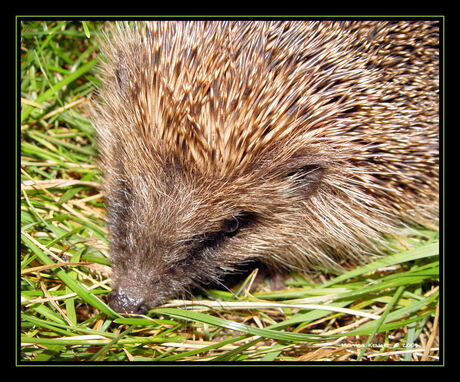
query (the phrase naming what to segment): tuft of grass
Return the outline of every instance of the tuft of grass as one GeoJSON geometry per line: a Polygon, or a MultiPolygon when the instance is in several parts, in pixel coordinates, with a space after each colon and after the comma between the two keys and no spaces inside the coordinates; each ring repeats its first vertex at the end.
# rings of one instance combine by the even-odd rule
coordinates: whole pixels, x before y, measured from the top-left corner
{"type": "Polygon", "coordinates": [[[20,341],[19,363],[117,361],[198,362],[208,361],[214,363],[253,361],[274,362],[351,361],[438,361],[440,356],[439,323],[439,235],[436,229],[416,227],[402,231],[398,237],[387,239],[393,254],[339,275],[316,273],[308,275],[292,273],[281,291],[271,291],[264,283],[253,293],[249,292],[254,275],[250,275],[235,291],[210,290],[188,301],[172,301],[142,317],[123,317],[111,310],[106,303],[106,296],[110,289],[108,250],[99,172],[95,163],[96,155],[93,129],[88,120],[88,109],[97,81],[94,75],[98,48],[93,38],[101,31],[102,23],[89,20],[84,22],[58,20],[34,21],[25,18],[20,20],[21,34],[20,48],[21,146],[20,194],[21,222],[20,261],[17,265],[20,289],[19,333],[20,341]]]}

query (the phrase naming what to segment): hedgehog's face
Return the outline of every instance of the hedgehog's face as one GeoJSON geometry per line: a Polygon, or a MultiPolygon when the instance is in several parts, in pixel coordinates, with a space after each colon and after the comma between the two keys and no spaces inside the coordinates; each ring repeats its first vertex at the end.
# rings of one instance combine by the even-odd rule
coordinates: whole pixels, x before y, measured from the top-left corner
{"type": "Polygon", "coordinates": [[[243,260],[234,254],[242,253],[247,238],[258,223],[258,214],[232,205],[216,207],[212,205],[201,205],[203,198],[196,189],[169,194],[133,193],[126,189],[118,196],[118,203],[108,203],[109,221],[109,228],[111,232],[111,253],[113,290],[109,295],[110,306],[116,311],[128,313],[144,313],[150,308],[165,302],[170,298],[183,296],[193,287],[216,281],[243,260]],[[150,194],[147,200],[142,197],[150,194]]]}
{"type": "Polygon", "coordinates": [[[153,235],[147,244],[144,237],[137,236],[138,243],[142,241],[145,248],[138,248],[131,250],[112,251],[112,266],[113,272],[112,279],[114,288],[109,297],[110,304],[113,309],[120,312],[144,314],[151,308],[163,303],[171,298],[184,296],[190,288],[218,280],[222,276],[230,271],[236,265],[234,260],[229,262],[232,250],[241,246],[242,237],[246,236],[248,232],[242,233],[256,223],[256,214],[242,211],[241,213],[223,220],[219,230],[210,230],[204,233],[198,233],[187,238],[166,244],[153,235]]]}
{"type": "Polygon", "coordinates": [[[262,183],[249,178],[239,182],[228,182],[221,179],[210,181],[202,178],[184,177],[183,172],[171,173],[161,178],[138,177],[135,181],[133,175],[120,182],[115,193],[107,196],[107,206],[109,218],[109,229],[111,233],[112,274],[113,290],[109,295],[110,306],[116,311],[128,313],[146,313],[148,309],[165,302],[171,298],[184,296],[192,287],[216,281],[242,263],[255,260],[265,251],[273,251],[273,239],[280,231],[278,224],[283,224],[276,212],[287,206],[295,208],[292,198],[299,192],[302,181],[311,188],[313,178],[319,178],[322,172],[318,167],[304,166],[297,171],[288,168],[278,182],[262,183]]]}

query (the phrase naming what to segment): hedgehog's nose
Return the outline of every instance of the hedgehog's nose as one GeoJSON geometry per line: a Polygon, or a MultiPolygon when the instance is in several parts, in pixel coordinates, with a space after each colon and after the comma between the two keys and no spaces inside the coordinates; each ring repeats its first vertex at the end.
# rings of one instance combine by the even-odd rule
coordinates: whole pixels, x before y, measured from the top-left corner
{"type": "Polygon", "coordinates": [[[108,294],[108,299],[110,307],[117,312],[122,313],[147,314],[148,310],[148,306],[144,303],[144,299],[130,296],[123,288],[119,287],[108,294]]]}

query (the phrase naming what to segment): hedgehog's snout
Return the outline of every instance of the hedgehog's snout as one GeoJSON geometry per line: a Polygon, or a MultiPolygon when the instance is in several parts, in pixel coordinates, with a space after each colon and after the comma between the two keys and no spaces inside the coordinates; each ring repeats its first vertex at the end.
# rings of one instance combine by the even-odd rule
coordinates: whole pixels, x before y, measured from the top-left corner
{"type": "Polygon", "coordinates": [[[146,314],[149,309],[143,298],[138,298],[131,295],[124,289],[120,287],[118,287],[108,294],[108,299],[110,307],[117,312],[123,313],[146,314]]]}

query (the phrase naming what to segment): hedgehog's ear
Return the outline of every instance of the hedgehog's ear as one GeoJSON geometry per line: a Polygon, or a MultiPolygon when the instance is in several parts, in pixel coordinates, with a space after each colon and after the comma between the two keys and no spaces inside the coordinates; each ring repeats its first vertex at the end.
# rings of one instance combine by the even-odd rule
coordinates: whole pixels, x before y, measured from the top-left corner
{"type": "Polygon", "coordinates": [[[318,188],[321,183],[324,171],[323,165],[319,164],[306,164],[308,165],[303,165],[290,170],[286,175],[286,178],[289,178],[293,184],[292,189],[296,192],[300,192],[308,196],[312,195],[318,188]]]}

